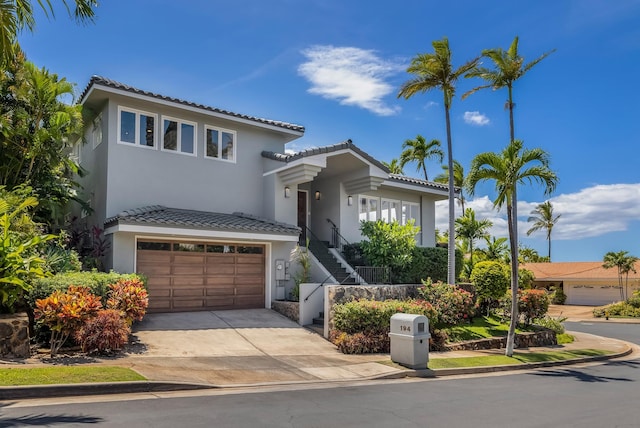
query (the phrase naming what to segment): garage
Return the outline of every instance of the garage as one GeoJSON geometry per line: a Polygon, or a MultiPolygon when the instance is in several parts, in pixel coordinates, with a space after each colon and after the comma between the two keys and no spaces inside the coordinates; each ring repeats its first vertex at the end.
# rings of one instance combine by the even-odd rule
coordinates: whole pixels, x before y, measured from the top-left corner
{"type": "Polygon", "coordinates": [[[565,284],[565,288],[569,287],[568,294],[567,304],[591,306],[598,306],[607,304],[621,300],[620,293],[620,287],[612,285],[594,285],[573,284],[571,285],[565,284]]]}
{"type": "Polygon", "coordinates": [[[146,276],[149,295],[149,312],[167,312],[261,308],[265,308],[265,245],[226,243],[184,242],[138,239],[136,246],[136,271],[146,276]]]}

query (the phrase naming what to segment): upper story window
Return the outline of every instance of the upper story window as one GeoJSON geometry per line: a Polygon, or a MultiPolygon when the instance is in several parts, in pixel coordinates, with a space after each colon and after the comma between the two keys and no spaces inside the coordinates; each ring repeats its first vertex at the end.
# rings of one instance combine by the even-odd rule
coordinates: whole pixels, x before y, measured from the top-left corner
{"type": "Polygon", "coordinates": [[[401,202],[397,200],[381,199],[381,219],[388,223],[395,221],[400,222],[401,216],[401,202]]]}
{"type": "Polygon", "coordinates": [[[402,225],[406,224],[408,221],[413,219],[415,225],[420,225],[420,207],[418,203],[402,202],[402,225]]]}
{"type": "Polygon", "coordinates": [[[359,196],[359,221],[376,221],[378,218],[378,206],[379,198],[363,196],[359,196]]]}
{"type": "Polygon", "coordinates": [[[94,150],[101,143],[103,138],[102,127],[102,112],[93,120],[92,135],[92,141],[94,150]]]}
{"type": "Polygon", "coordinates": [[[119,114],[118,129],[119,143],[139,146],[149,148],[156,148],[156,129],[157,115],[137,110],[121,107],[119,107],[119,114]]]}
{"type": "Polygon", "coordinates": [[[194,123],[167,117],[163,117],[162,128],[162,149],[166,151],[172,151],[190,155],[196,155],[196,147],[195,143],[196,129],[196,124],[194,123]]]}
{"type": "Polygon", "coordinates": [[[205,136],[206,140],[205,153],[205,157],[224,160],[232,162],[236,162],[236,132],[220,128],[214,128],[209,126],[205,126],[205,136]]]}

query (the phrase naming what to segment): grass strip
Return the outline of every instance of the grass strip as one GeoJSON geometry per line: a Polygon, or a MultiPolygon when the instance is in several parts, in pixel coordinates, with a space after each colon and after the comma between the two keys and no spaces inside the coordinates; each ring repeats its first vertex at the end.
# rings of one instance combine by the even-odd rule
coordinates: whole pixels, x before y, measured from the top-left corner
{"type": "Polygon", "coordinates": [[[471,367],[479,367],[499,365],[509,365],[527,363],[550,362],[564,361],[572,359],[605,355],[613,353],[611,351],[590,349],[583,350],[555,351],[524,353],[514,352],[513,357],[509,357],[502,355],[495,355],[471,357],[449,358],[431,358],[427,366],[431,369],[462,368],[471,367]]]}
{"type": "Polygon", "coordinates": [[[147,379],[129,368],[122,367],[102,366],[68,367],[63,367],[10,368],[0,369],[0,386],[14,386],[37,385],[87,383],[96,382],[109,382],[142,381],[147,379]]]}

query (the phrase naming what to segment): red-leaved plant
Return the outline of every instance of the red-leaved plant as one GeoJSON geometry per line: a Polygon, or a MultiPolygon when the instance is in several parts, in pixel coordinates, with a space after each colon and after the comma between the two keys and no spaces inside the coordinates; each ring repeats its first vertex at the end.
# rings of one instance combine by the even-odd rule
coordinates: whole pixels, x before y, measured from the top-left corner
{"type": "Polygon", "coordinates": [[[110,290],[106,308],[120,311],[123,317],[129,326],[135,321],[140,321],[145,314],[148,306],[148,294],[142,282],[137,279],[132,279],[128,280],[120,280],[114,284],[109,285],[110,290]]]}
{"type": "Polygon", "coordinates": [[[96,316],[86,321],[80,329],[76,331],[75,336],[76,341],[80,344],[83,352],[90,353],[106,353],[120,350],[128,341],[129,335],[131,331],[128,323],[121,315],[120,310],[110,309],[106,309],[98,312],[96,316]]]}

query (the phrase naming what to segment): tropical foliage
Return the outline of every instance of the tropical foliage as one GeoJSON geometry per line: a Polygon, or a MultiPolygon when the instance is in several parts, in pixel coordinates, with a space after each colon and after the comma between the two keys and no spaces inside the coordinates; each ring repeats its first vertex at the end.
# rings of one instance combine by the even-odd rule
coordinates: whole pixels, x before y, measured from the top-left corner
{"type": "Polygon", "coordinates": [[[23,185],[29,185],[34,190],[34,195],[40,202],[34,214],[36,220],[46,224],[59,223],[63,215],[63,211],[70,200],[78,200],[75,193],[78,186],[72,179],[73,173],[80,173],[78,165],[69,156],[72,146],[81,140],[83,125],[81,105],[68,105],[63,101],[73,97],[73,85],[57,75],[26,61],[21,54],[10,63],[0,75],[0,95],[3,101],[0,105],[0,184],[11,190],[23,185]]]}
{"type": "MultiPolygon", "coordinates": [[[[31,0],[5,0],[0,3],[0,65],[5,65],[13,59],[16,54],[21,51],[17,43],[17,37],[18,33],[24,30],[33,32],[36,24],[35,20],[33,4],[31,0]]],[[[67,0],[61,1],[71,16],[81,23],[85,23],[91,21],[94,16],[94,10],[98,5],[98,0],[74,0],[75,7],[72,13],[67,0]]],[[[51,0],[38,0],[37,2],[47,17],[54,16],[54,8],[51,0]]]]}
{"type": "Polygon", "coordinates": [[[461,289],[453,285],[440,282],[433,282],[429,279],[423,281],[423,286],[418,289],[418,293],[421,299],[431,304],[437,313],[437,323],[431,322],[435,327],[439,328],[448,325],[455,325],[465,321],[469,321],[474,315],[475,307],[471,293],[461,289]]]}
{"type": "Polygon", "coordinates": [[[494,225],[489,219],[482,219],[480,220],[476,219],[475,212],[472,208],[467,208],[464,213],[464,215],[456,219],[455,224],[456,222],[455,231],[458,236],[467,240],[468,242],[469,250],[470,265],[472,269],[474,264],[473,262],[474,242],[479,239],[483,238],[488,239],[489,235],[489,229],[494,225]]]}
{"type": "MultiPolygon", "coordinates": [[[[465,212],[465,205],[466,199],[464,195],[464,185],[466,177],[464,171],[464,167],[456,159],[453,162],[453,180],[454,186],[460,190],[459,196],[457,198],[461,206],[463,213],[465,212]]],[[[449,167],[445,163],[442,167],[443,172],[435,177],[433,181],[437,183],[448,184],[449,176],[449,167]]]]}
{"type": "Polygon", "coordinates": [[[455,93],[457,81],[463,76],[474,70],[478,62],[478,58],[472,59],[456,69],[452,66],[450,46],[446,37],[441,40],[432,41],[433,53],[419,54],[413,58],[407,72],[414,77],[403,84],[399,91],[398,96],[408,99],[419,93],[425,93],[434,90],[441,90],[443,95],[447,140],[447,163],[449,170],[448,188],[449,198],[449,229],[450,233],[448,247],[448,283],[455,283],[455,236],[454,232],[455,208],[453,202],[455,198],[452,143],[450,120],[450,109],[455,93]]]}
{"type": "Polygon", "coordinates": [[[414,140],[409,139],[404,142],[402,146],[403,150],[400,156],[400,169],[404,168],[407,163],[415,162],[418,171],[422,170],[425,180],[428,181],[428,176],[426,166],[426,161],[430,159],[434,158],[440,162],[442,162],[444,155],[441,149],[441,142],[435,139],[427,142],[423,136],[417,135],[414,140]]]}
{"type": "Polygon", "coordinates": [[[412,260],[413,251],[416,246],[415,236],[419,232],[419,228],[415,226],[412,220],[403,225],[399,224],[396,220],[390,223],[380,220],[374,222],[368,221],[362,221],[360,228],[362,235],[368,239],[361,243],[363,254],[366,259],[372,266],[387,267],[391,268],[392,279],[400,275],[401,271],[409,266],[412,260]]]}
{"type": "Polygon", "coordinates": [[[528,236],[537,231],[542,230],[546,230],[546,238],[548,242],[548,257],[551,262],[551,236],[553,228],[561,216],[560,214],[554,216],[553,210],[553,206],[550,201],[546,201],[540,204],[530,213],[532,215],[526,220],[529,222],[534,222],[527,232],[527,236],[528,236]]]}
{"type": "Polygon", "coordinates": [[[403,175],[404,175],[403,167],[400,162],[398,158],[394,158],[388,163],[383,161],[382,164],[389,169],[390,173],[394,174],[403,175]]]}
{"type": "Polygon", "coordinates": [[[498,262],[484,261],[476,264],[471,274],[470,279],[474,285],[476,294],[478,298],[479,305],[482,311],[488,315],[490,310],[495,307],[498,301],[503,298],[509,287],[509,277],[503,264],[498,262]]]}
{"type": "Polygon", "coordinates": [[[628,296],[628,277],[631,272],[636,273],[635,265],[638,260],[636,256],[629,255],[627,251],[620,251],[618,252],[610,252],[606,253],[603,259],[603,267],[607,269],[616,268],[618,276],[618,283],[621,295],[621,300],[625,300],[628,296]],[[622,280],[626,277],[626,281],[622,280]]]}

